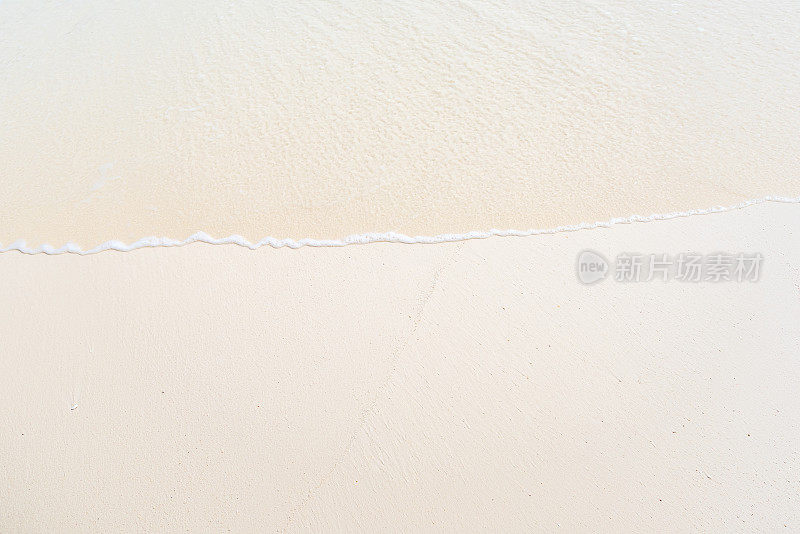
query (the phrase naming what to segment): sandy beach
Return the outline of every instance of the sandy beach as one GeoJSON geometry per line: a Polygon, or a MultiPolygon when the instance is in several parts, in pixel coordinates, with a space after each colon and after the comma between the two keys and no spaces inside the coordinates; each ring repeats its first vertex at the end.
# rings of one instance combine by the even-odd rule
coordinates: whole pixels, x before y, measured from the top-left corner
{"type": "Polygon", "coordinates": [[[0,313],[2,466],[0,531],[277,531],[281,530],[446,531],[792,530],[800,527],[798,509],[800,430],[800,358],[800,205],[765,204],[732,212],[530,238],[494,238],[435,245],[374,244],[339,248],[259,249],[204,244],[79,256],[0,254],[0,275],[7,304],[0,313]],[[586,248],[610,258],[622,252],[740,251],[764,253],[763,269],[759,282],[603,282],[586,287],[575,278],[575,257],[586,248]]]}
{"type": "Polygon", "coordinates": [[[659,532],[800,531],[800,4],[793,2],[449,1],[102,1],[0,1],[0,532],[659,532]],[[467,239],[512,231],[529,235],[467,239]]]}

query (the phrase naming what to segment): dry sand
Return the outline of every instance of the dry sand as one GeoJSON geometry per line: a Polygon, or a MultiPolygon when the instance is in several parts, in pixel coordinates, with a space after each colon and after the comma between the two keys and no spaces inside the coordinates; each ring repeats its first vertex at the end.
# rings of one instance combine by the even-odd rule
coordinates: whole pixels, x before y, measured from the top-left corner
{"type": "Polygon", "coordinates": [[[182,239],[200,230],[214,236],[339,238],[351,234],[392,231],[428,235],[476,230],[544,228],[635,214],[660,213],[731,204],[768,195],[800,197],[800,4],[791,1],[595,2],[489,2],[473,0],[367,2],[309,1],[115,1],[33,2],[2,0],[0,14],[0,244],[24,239],[32,246],[75,242],[86,248],[114,239],[129,242],[148,236],[182,239]]]}
{"type": "Polygon", "coordinates": [[[3,306],[0,312],[0,466],[0,531],[103,531],[446,530],[712,531],[800,529],[800,321],[800,205],[764,204],[726,213],[529,238],[495,238],[437,245],[376,244],[332,249],[275,250],[203,245],[74,256],[0,254],[3,306]],[[742,251],[764,253],[763,277],[756,283],[578,283],[574,275],[576,253],[587,247],[612,257],[621,252],[742,251]]]}

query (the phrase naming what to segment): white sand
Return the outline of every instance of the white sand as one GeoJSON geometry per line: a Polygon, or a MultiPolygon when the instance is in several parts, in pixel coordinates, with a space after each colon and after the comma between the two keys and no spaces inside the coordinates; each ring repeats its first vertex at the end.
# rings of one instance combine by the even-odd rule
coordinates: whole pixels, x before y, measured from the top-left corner
{"type": "Polygon", "coordinates": [[[0,531],[127,531],[416,530],[705,530],[800,530],[800,396],[800,208],[796,205],[766,204],[728,213],[531,238],[500,238],[430,246],[379,244],[333,249],[281,250],[202,245],[77,257],[0,253],[4,305],[0,311],[0,466],[0,531]],[[751,251],[765,254],[763,274],[759,283],[660,283],[579,285],[574,276],[575,255],[587,246],[612,257],[619,252],[751,251]]]}
{"type": "Polygon", "coordinates": [[[382,3],[308,0],[222,2],[217,0],[34,2],[2,0],[0,14],[0,245],[24,239],[32,246],[76,242],[86,248],[114,239],[130,242],[151,235],[182,239],[201,230],[214,236],[339,238],[351,234],[392,231],[428,235],[495,228],[527,229],[731,204],[768,195],[800,197],[800,4],[791,1],[595,2],[511,2],[402,0],[382,3]]]}
{"type": "MultiPolygon", "coordinates": [[[[205,245],[57,256],[0,253],[0,532],[228,531],[657,531],[800,530],[800,204],[766,203],[720,214],[524,238],[496,238],[426,246],[390,244],[297,250],[205,245]],[[766,263],[759,283],[577,283],[574,260],[585,247],[604,253],[761,252],[766,263]]],[[[217,0],[32,2],[0,0],[0,250],[21,239],[33,248],[74,242],[86,250],[110,239],[130,243],[148,235],[179,240],[200,231],[215,236],[337,239],[352,234],[395,231],[414,236],[510,228],[524,230],[733,204],[767,196],[800,198],[800,6],[795,2],[565,2],[399,1],[379,2],[217,0]]]]}

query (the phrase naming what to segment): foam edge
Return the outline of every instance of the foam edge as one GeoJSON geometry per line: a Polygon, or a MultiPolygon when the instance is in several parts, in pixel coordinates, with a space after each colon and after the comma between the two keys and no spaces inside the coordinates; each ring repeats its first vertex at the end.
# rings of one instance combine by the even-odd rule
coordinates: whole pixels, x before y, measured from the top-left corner
{"type": "Polygon", "coordinates": [[[69,242],[58,249],[48,244],[43,244],[35,248],[28,247],[24,240],[18,240],[5,247],[0,244],[0,253],[16,251],[26,254],[41,254],[56,255],[65,253],[83,255],[94,254],[109,250],[124,252],[146,247],[169,247],[182,246],[197,242],[202,242],[215,245],[236,244],[253,250],[265,246],[296,249],[304,246],[315,247],[338,247],[356,244],[383,242],[414,244],[431,244],[494,237],[521,237],[609,227],[619,224],[646,222],[722,212],[740,209],[765,202],[800,203],[800,197],[793,198],[789,197],[768,196],[762,198],[748,200],[732,206],[717,206],[709,208],[645,216],[635,215],[590,223],[583,223],[546,229],[516,230],[503,230],[473,231],[461,234],[441,234],[433,236],[409,236],[395,232],[355,234],[339,239],[324,240],[307,238],[296,240],[290,238],[280,239],[269,237],[253,243],[241,236],[235,235],[217,239],[203,232],[196,233],[183,240],[177,240],[164,237],[147,237],[130,244],[115,240],[111,240],[87,250],[81,249],[77,244],[69,242]]]}

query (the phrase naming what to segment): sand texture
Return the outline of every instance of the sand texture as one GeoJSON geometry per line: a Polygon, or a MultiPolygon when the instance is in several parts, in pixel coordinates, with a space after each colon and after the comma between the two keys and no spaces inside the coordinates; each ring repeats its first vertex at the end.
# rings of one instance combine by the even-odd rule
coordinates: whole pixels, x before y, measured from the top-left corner
{"type": "Polygon", "coordinates": [[[203,245],[74,256],[0,254],[0,273],[6,305],[0,309],[0,466],[0,531],[271,531],[282,530],[439,531],[800,530],[800,396],[800,208],[789,204],[764,204],[726,213],[527,238],[496,238],[438,245],[377,244],[339,248],[282,250],[203,245]],[[611,257],[620,252],[763,252],[763,273],[758,283],[605,282],[581,286],[574,276],[576,254],[587,247],[611,257]]]}

